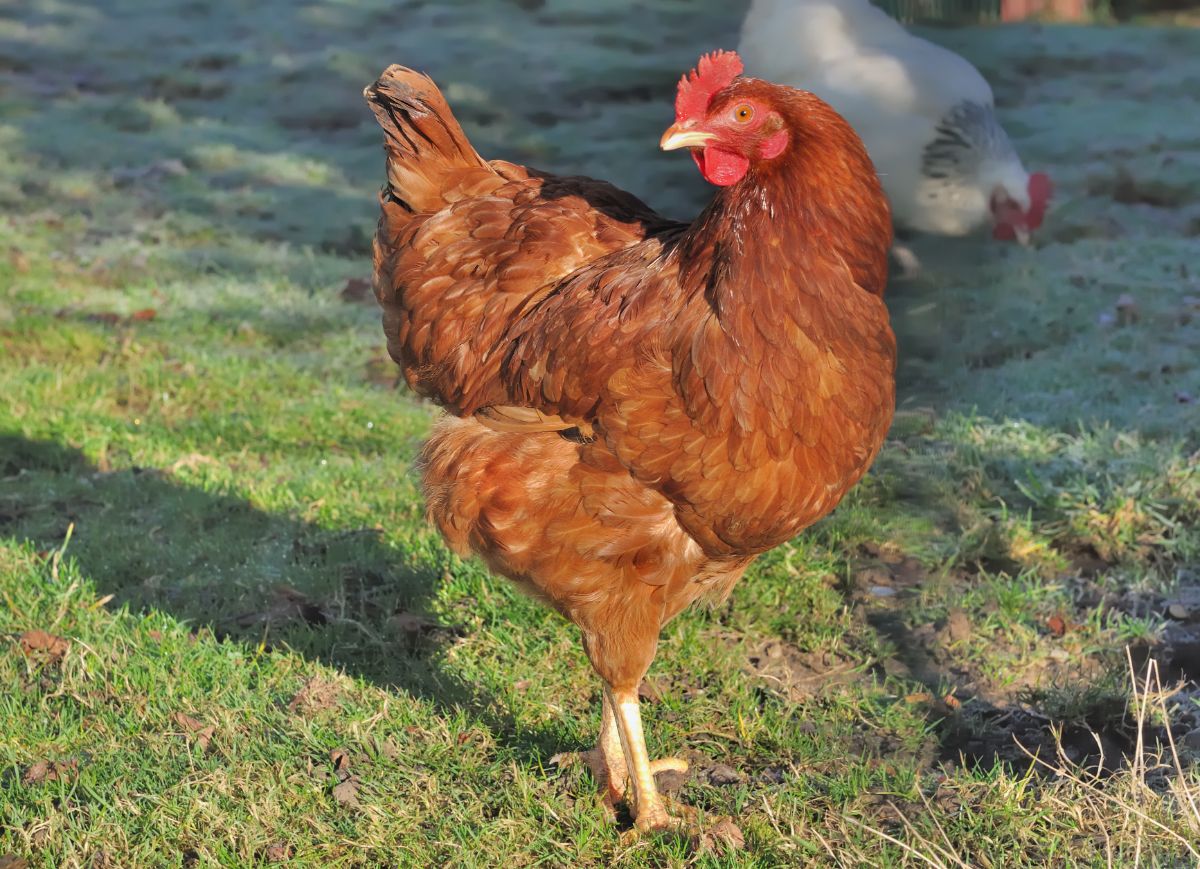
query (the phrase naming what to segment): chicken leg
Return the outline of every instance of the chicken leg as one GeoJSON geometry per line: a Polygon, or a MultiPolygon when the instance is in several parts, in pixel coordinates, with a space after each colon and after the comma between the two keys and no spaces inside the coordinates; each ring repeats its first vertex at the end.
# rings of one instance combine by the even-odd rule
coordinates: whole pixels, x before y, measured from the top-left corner
{"type": "Polygon", "coordinates": [[[615,805],[625,798],[629,775],[612,706],[606,693],[602,697],[602,717],[600,733],[595,747],[585,751],[557,753],[549,761],[559,768],[566,768],[582,762],[586,764],[601,789],[601,802],[611,816],[615,816],[615,805]]]}
{"type": "MultiPolygon", "coordinates": [[[[611,690],[606,688],[602,694],[602,718],[599,738],[595,747],[583,752],[557,754],[550,761],[561,768],[581,761],[587,764],[602,791],[601,800],[611,813],[615,808],[616,804],[627,798],[631,780],[637,782],[637,775],[629,763],[628,756],[623,748],[621,730],[611,697],[611,690]]],[[[669,771],[685,773],[689,764],[681,758],[668,757],[649,762],[651,777],[658,772],[669,771]]],[[[641,732],[640,717],[636,710],[638,731],[641,732]]],[[[634,795],[634,807],[637,799],[635,786],[634,795]]],[[[631,805],[631,813],[637,813],[631,805]]]]}
{"type": "MultiPolygon", "coordinates": [[[[636,828],[640,831],[673,828],[681,823],[667,812],[664,800],[658,792],[654,776],[656,772],[670,770],[685,772],[689,765],[680,758],[666,758],[650,762],[642,727],[639,698],[636,690],[619,690],[606,685],[604,691],[604,716],[601,733],[601,747],[605,746],[605,724],[611,715],[615,720],[615,725],[626,768],[626,784],[632,788],[631,812],[634,816],[636,828]]],[[[610,778],[610,793],[615,782],[610,778]]]]}

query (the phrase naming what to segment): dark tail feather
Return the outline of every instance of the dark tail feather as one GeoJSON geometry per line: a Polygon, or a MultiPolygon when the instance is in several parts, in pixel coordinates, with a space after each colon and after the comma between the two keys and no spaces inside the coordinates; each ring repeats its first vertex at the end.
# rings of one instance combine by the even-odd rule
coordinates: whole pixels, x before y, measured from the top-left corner
{"type": "Polygon", "coordinates": [[[472,147],[439,90],[429,77],[399,65],[388,68],[375,83],[364,89],[364,95],[385,134],[388,180],[393,195],[418,212],[438,210],[447,204],[443,194],[448,173],[471,168],[490,168],[472,147]]]}

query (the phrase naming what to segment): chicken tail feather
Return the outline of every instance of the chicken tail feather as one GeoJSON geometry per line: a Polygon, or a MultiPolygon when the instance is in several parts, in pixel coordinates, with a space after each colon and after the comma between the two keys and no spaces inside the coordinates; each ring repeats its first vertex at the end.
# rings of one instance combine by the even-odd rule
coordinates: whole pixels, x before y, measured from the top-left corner
{"type": "Polygon", "coordinates": [[[445,206],[448,175],[467,169],[491,169],[473,148],[438,88],[429,77],[400,65],[392,65],[363,93],[385,134],[388,182],[392,195],[416,212],[435,211],[445,206]]]}

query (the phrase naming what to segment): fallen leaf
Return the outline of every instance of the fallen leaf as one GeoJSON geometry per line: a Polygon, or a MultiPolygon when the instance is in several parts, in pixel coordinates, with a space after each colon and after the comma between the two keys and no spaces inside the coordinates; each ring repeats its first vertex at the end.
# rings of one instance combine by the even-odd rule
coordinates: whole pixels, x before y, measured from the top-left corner
{"type": "Polygon", "coordinates": [[[170,718],[183,729],[185,735],[199,746],[202,751],[206,751],[215,732],[215,726],[206,725],[202,722],[181,712],[174,712],[170,718]]]}
{"type": "Polygon", "coordinates": [[[513,689],[520,693],[526,692],[530,687],[532,683],[530,679],[523,679],[513,683],[513,689]]]}
{"type": "Polygon", "coordinates": [[[146,308],[135,311],[129,318],[131,321],[138,322],[153,321],[157,316],[157,310],[153,308],[146,308]]]}
{"type": "Polygon", "coordinates": [[[9,261],[14,271],[21,273],[29,271],[30,267],[30,263],[27,256],[23,251],[16,247],[11,247],[9,251],[9,261]]]}
{"type": "Polygon", "coordinates": [[[68,758],[60,761],[43,759],[37,761],[25,770],[22,778],[23,784],[30,785],[53,781],[67,781],[72,780],[78,775],[79,760],[75,758],[68,758]]]}
{"type": "Polygon", "coordinates": [[[370,281],[362,278],[348,278],[339,294],[344,301],[351,302],[376,302],[372,290],[372,285],[370,281]]]}
{"type": "Polygon", "coordinates": [[[740,783],[743,779],[743,775],[735,769],[725,764],[717,764],[707,769],[707,778],[710,783],[717,786],[726,786],[740,783]]]}
{"type": "Polygon", "coordinates": [[[769,766],[760,772],[759,778],[764,784],[775,785],[782,784],[786,781],[787,777],[785,769],[779,766],[769,766]]]}
{"type": "Polygon", "coordinates": [[[691,779],[688,773],[681,772],[677,770],[669,769],[655,774],[655,782],[660,792],[668,795],[676,793],[683,789],[687,785],[691,779]]]}
{"type": "Polygon", "coordinates": [[[337,708],[340,695],[340,689],[337,684],[320,676],[314,676],[308,680],[292,698],[287,707],[289,711],[308,714],[337,708]]]}
{"type": "Polygon", "coordinates": [[[332,749],[329,756],[334,768],[334,772],[339,782],[333,787],[331,792],[334,798],[339,804],[354,808],[359,806],[357,791],[359,781],[358,777],[350,772],[350,756],[347,750],[343,748],[332,749]]]}
{"type": "Polygon", "coordinates": [[[22,777],[23,783],[27,785],[38,784],[50,777],[51,761],[43,760],[39,760],[27,768],[22,777]]]}
{"type": "Polygon", "coordinates": [[[334,786],[331,792],[334,798],[339,804],[352,808],[356,808],[360,805],[357,794],[357,781],[356,777],[352,776],[334,786]]]}
{"type": "Polygon", "coordinates": [[[1067,631],[1068,627],[1066,622],[1061,615],[1056,614],[1047,619],[1047,627],[1053,637],[1058,638],[1062,637],[1067,631]]]}
{"type": "Polygon", "coordinates": [[[638,687],[638,696],[641,701],[659,703],[663,701],[664,695],[656,680],[650,677],[644,677],[638,687]]]}
{"type": "Polygon", "coordinates": [[[335,748],[330,751],[329,757],[335,772],[342,781],[349,776],[349,764],[350,756],[347,750],[343,748],[335,748]]]}
{"type": "Polygon", "coordinates": [[[378,754],[386,759],[394,761],[400,757],[402,751],[391,738],[386,738],[381,741],[373,740],[378,754]]]}
{"type": "Polygon", "coordinates": [[[915,704],[929,703],[933,699],[931,694],[927,692],[920,692],[906,695],[904,699],[906,703],[915,704]]]}
{"type": "Polygon", "coordinates": [[[5,854],[0,856],[0,869],[28,869],[29,864],[28,861],[14,854],[5,854]]]}
{"type": "Polygon", "coordinates": [[[39,657],[43,658],[49,663],[54,663],[60,660],[69,649],[69,641],[41,630],[31,630],[23,633],[20,637],[22,651],[28,658],[39,657]]]}
{"type": "Polygon", "coordinates": [[[281,862],[289,860],[292,855],[292,850],[291,846],[283,842],[273,842],[264,849],[263,856],[266,861],[271,862],[281,862]]]}
{"type": "Polygon", "coordinates": [[[727,818],[723,818],[701,835],[698,850],[701,854],[709,851],[722,852],[733,852],[745,848],[745,837],[739,827],[731,820],[727,818]]]}
{"type": "Polygon", "coordinates": [[[948,709],[956,712],[961,709],[962,703],[951,693],[947,693],[942,699],[942,701],[948,709]]]}

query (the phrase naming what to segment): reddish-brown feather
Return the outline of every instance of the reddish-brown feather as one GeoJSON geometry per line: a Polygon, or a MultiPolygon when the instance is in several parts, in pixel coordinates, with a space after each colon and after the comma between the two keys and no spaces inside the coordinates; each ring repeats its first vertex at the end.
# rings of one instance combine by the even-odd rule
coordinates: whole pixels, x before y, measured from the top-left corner
{"type": "Polygon", "coordinates": [[[791,132],[791,146],[780,157],[752,165],[745,179],[722,190],[691,226],[669,222],[630,195],[602,182],[544,174],[508,163],[479,160],[452,118],[434,120],[444,104],[429,80],[395,66],[367,94],[387,132],[389,175],[375,247],[376,287],[390,350],[411,386],[449,411],[434,429],[422,458],[429,515],[457,551],[471,551],[579,624],[596,670],[613,686],[635,686],[652,658],[660,625],[699,597],[726,595],[755,555],[784,541],[829,511],[866,470],[883,442],[893,411],[894,341],[882,302],[891,217],[864,147],[843,120],[813,96],[741,77],[704,98],[705,106],[751,97],[776,109],[791,132]],[[424,139],[388,127],[435,125],[424,139]]]}

